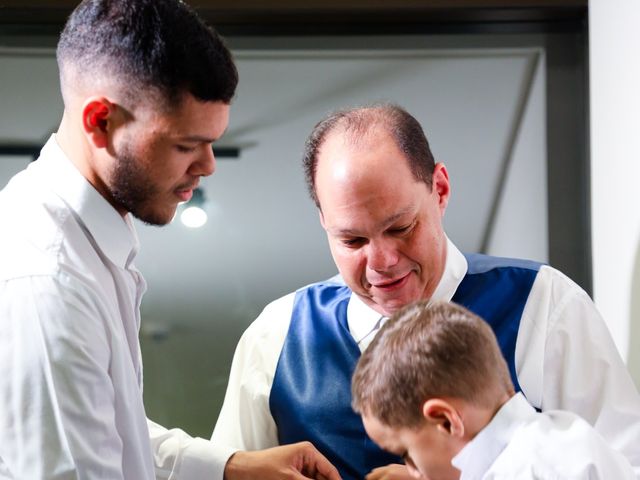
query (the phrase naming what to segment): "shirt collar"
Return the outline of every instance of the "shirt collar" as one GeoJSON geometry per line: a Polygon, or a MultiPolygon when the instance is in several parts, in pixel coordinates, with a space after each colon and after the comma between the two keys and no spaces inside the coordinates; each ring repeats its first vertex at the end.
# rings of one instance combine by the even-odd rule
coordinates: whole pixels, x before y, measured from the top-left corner
{"type": "Polygon", "coordinates": [[[536,411],[527,401],[521,393],[517,393],[506,402],[498,411],[487,425],[452,459],[452,465],[462,472],[459,480],[470,480],[482,478],[507,445],[519,427],[536,415],[536,411]]]}
{"type": "Polygon", "coordinates": [[[58,144],[54,133],[42,149],[40,158],[34,163],[34,167],[40,168],[43,173],[43,179],[52,189],[74,212],[93,238],[100,250],[116,265],[122,268],[129,267],[139,249],[139,241],[129,213],[123,218],[80,172],[62,150],[58,144]]]}
{"type": "Polygon", "coordinates": [[[431,297],[430,301],[450,301],[468,270],[468,264],[466,259],[449,238],[446,236],[447,245],[447,249],[445,265],[442,276],[435,290],[431,297]]]}
{"type": "Polygon", "coordinates": [[[362,351],[367,347],[373,337],[372,333],[383,324],[380,321],[383,316],[378,312],[374,310],[368,305],[356,294],[352,293],[347,308],[347,321],[350,333],[362,351]]]}

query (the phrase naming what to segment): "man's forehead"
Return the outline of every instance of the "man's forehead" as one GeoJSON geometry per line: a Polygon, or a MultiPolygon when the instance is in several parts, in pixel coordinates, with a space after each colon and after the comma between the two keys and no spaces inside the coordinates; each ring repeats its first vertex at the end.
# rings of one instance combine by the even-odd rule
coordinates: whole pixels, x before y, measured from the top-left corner
{"type": "Polygon", "coordinates": [[[373,173],[370,166],[372,162],[378,163],[379,159],[376,152],[386,152],[382,157],[392,156],[395,163],[398,156],[403,156],[392,136],[384,130],[365,132],[361,135],[343,131],[332,132],[325,140],[319,150],[317,170],[332,170],[336,173],[349,171],[351,173],[359,171],[373,173]]]}
{"type": "Polygon", "coordinates": [[[376,144],[393,140],[392,136],[388,128],[385,124],[378,122],[373,122],[356,127],[351,125],[339,125],[327,134],[324,143],[332,143],[333,146],[341,147],[347,149],[356,150],[374,147],[376,144]]]}

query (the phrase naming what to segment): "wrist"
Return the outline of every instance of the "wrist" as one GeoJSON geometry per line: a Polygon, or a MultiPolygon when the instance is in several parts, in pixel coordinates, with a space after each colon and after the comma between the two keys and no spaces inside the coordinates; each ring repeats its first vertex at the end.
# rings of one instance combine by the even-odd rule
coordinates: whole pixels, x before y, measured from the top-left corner
{"type": "Polygon", "coordinates": [[[246,452],[241,451],[237,451],[230,456],[225,465],[223,477],[223,480],[242,480],[246,471],[246,452]]]}

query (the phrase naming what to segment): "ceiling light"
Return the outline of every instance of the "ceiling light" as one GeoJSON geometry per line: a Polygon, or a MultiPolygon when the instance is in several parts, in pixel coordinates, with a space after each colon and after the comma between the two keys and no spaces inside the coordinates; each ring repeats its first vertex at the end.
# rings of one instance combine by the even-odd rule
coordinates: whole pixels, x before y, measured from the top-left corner
{"type": "Polygon", "coordinates": [[[180,217],[181,222],[186,226],[190,228],[201,228],[207,221],[207,214],[204,208],[205,200],[204,191],[199,187],[193,191],[192,197],[189,201],[182,204],[182,210],[180,217]]]}

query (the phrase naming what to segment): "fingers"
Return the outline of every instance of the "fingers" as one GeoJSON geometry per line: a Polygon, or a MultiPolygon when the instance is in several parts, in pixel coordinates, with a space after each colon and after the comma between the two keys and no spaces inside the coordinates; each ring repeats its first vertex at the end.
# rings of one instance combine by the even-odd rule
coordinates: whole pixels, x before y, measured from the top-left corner
{"type": "Polygon", "coordinates": [[[409,480],[413,478],[406,466],[401,464],[392,464],[374,469],[365,476],[365,480],[409,480]]]}
{"type": "Polygon", "coordinates": [[[327,458],[323,455],[309,442],[301,442],[296,445],[305,450],[304,471],[309,473],[313,479],[322,480],[341,480],[338,470],[329,462],[327,458]]]}
{"type": "MultiPolygon", "coordinates": [[[[317,473],[312,475],[311,473],[309,476],[302,474],[298,472],[292,472],[291,476],[287,476],[288,479],[295,480],[311,480],[309,479],[318,480],[330,480],[330,477],[325,477],[322,475],[317,473]]],[[[337,478],[340,479],[339,475],[337,478]]]]}
{"type": "Polygon", "coordinates": [[[249,452],[237,452],[229,458],[225,467],[224,476],[225,480],[243,480],[247,479],[278,480],[288,479],[295,480],[342,480],[337,469],[308,441],[295,444],[271,448],[266,450],[249,452]]]}

